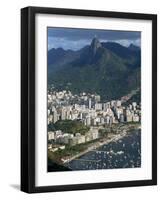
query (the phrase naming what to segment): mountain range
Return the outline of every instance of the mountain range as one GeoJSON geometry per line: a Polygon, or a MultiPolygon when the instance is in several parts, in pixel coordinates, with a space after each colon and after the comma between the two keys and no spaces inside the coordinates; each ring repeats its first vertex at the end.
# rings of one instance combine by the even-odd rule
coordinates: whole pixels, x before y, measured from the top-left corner
{"type": "Polygon", "coordinates": [[[133,90],[140,88],[141,64],[141,48],[131,44],[127,47],[115,42],[100,42],[97,38],[93,38],[90,45],[86,45],[81,49],[76,51],[70,50],[64,50],[63,48],[53,49],[48,50],[48,88],[52,83],[56,89],[68,89],[75,93],[85,92],[94,93],[101,95],[101,99],[106,100],[116,99],[127,94],[133,90]]]}

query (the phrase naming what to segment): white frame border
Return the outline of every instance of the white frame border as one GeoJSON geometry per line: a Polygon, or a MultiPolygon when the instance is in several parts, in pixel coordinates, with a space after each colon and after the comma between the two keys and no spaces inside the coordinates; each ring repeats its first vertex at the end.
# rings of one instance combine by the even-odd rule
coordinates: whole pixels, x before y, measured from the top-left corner
{"type": "Polygon", "coordinates": [[[146,180],[152,179],[152,107],[152,33],[152,20],[143,20],[125,19],[109,18],[95,17],[71,16],[43,14],[36,14],[35,33],[36,37],[35,44],[35,49],[36,61],[35,65],[36,73],[35,85],[36,96],[35,100],[36,110],[35,119],[36,117],[35,148],[35,186],[46,186],[63,185],[74,184],[93,183],[108,182],[123,181],[146,180]],[[46,165],[47,157],[47,107],[47,60],[47,29],[48,26],[53,27],[86,28],[116,30],[137,31],[141,31],[141,55],[142,59],[141,64],[141,84],[142,92],[141,90],[142,116],[142,133],[141,137],[142,145],[141,151],[142,151],[142,168],[126,169],[99,170],[83,171],[61,172],[53,172],[47,173],[47,163],[46,165]]]}

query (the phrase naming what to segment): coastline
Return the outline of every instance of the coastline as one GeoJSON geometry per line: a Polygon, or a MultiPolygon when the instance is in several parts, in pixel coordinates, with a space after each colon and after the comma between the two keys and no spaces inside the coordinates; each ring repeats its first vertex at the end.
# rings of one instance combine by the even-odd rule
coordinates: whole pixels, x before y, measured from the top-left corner
{"type": "Polygon", "coordinates": [[[93,150],[95,150],[100,147],[104,145],[108,145],[109,143],[117,141],[123,138],[129,134],[130,133],[132,133],[132,130],[139,130],[140,128],[139,126],[138,128],[129,130],[125,132],[125,131],[122,133],[115,135],[115,134],[111,137],[113,138],[107,138],[106,140],[102,142],[98,142],[84,151],[79,153],[80,154],[75,155],[70,158],[65,160],[65,158],[63,164],[67,163],[75,159],[80,157],[81,156],[82,156],[87,153],[93,150]]]}
{"type": "MultiPolygon", "coordinates": [[[[141,129],[141,124],[139,123],[129,123],[127,124],[123,124],[115,129],[115,130],[119,131],[117,132],[115,131],[111,133],[110,131],[108,134],[108,136],[103,137],[98,140],[88,144],[85,144],[85,150],[79,151],[75,153],[77,154],[72,155],[59,157],[59,159],[55,159],[54,153],[50,152],[47,154],[51,153],[49,154],[52,155],[48,157],[54,165],[55,162],[57,164],[55,165],[60,165],[60,167],[67,167],[68,163],[76,159],[79,159],[79,157],[83,156],[89,152],[97,149],[102,146],[107,144],[107,145],[111,143],[119,140],[127,136],[133,132],[133,130],[137,130],[141,129]]],[[[69,168],[69,170],[73,170],[71,169],[69,168]]],[[[56,171],[58,170],[53,170],[56,171]]]]}
{"type": "Polygon", "coordinates": [[[49,164],[53,164],[53,166],[51,170],[48,170],[48,172],[56,171],[54,172],[61,171],[73,171],[73,169],[68,166],[68,162],[69,163],[80,158],[81,159],[80,157],[86,155],[84,154],[88,154],[88,153],[93,151],[97,151],[97,149],[105,145],[107,145],[111,143],[116,142],[121,139],[121,140],[133,134],[135,134],[135,130],[141,130],[140,126],[136,127],[138,128],[134,128],[129,130],[128,131],[121,134],[113,135],[109,140],[109,138],[105,140],[102,142],[98,142],[90,148],[89,148],[82,152],[79,153],[81,154],[78,154],[74,156],[73,156],[67,160],[65,161],[67,162],[62,163],[54,162],[54,160],[50,162],[53,162],[49,164]],[[58,168],[60,169],[56,169],[56,166],[60,166],[58,168]]]}

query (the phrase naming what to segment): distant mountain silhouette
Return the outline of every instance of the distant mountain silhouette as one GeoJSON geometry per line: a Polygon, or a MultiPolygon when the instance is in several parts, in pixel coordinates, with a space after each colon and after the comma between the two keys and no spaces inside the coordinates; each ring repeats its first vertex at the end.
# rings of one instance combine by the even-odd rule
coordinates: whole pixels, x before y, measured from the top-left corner
{"type": "Polygon", "coordinates": [[[91,43],[91,45],[88,45],[78,51],[66,50],[60,48],[56,49],[52,49],[48,51],[48,84],[54,84],[55,87],[59,89],[68,89],[75,93],[78,93],[83,91],[87,92],[100,94],[103,99],[108,99],[119,98],[134,89],[140,87],[140,74],[141,56],[141,52],[140,48],[132,44],[128,47],[125,47],[117,43],[113,42],[105,42],[101,43],[97,38],[94,38],[91,43]]]}

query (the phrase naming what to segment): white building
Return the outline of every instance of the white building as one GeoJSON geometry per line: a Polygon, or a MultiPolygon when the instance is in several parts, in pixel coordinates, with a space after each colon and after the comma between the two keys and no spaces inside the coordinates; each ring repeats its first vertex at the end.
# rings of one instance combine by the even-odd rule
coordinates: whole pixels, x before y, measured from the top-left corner
{"type": "Polygon", "coordinates": [[[96,102],[100,102],[100,98],[101,100],[100,95],[95,95],[95,100],[96,102]]]}
{"type": "Polygon", "coordinates": [[[55,132],[50,131],[49,133],[48,131],[48,140],[54,140],[55,138],[55,132]]]}
{"type": "Polygon", "coordinates": [[[54,111],[53,112],[53,123],[56,123],[58,120],[58,114],[56,110],[54,111]]]}
{"type": "Polygon", "coordinates": [[[89,98],[88,107],[90,110],[91,108],[91,103],[92,105],[91,98],[89,98]]]}
{"type": "Polygon", "coordinates": [[[119,100],[116,101],[116,106],[119,107],[121,106],[121,101],[119,100]]]}
{"type": "Polygon", "coordinates": [[[96,118],[94,118],[91,120],[91,124],[94,126],[98,125],[97,124],[96,118]]]}
{"type": "Polygon", "coordinates": [[[126,121],[129,122],[133,121],[133,117],[132,113],[128,110],[126,110],[126,121]]]}
{"type": "Polygon", "coordinates": [[[86,125],[89,126],[91,125],[91,119],[89,115],[86,119],[86,125]]]}
{"type": "Polygon", "coordinates": [[[139,122],[139,118],[140,120],[139,115],[135,114],[134,116],[133,114],[133,121],[135,122],[139,122]]]}
{"type": "Polygon", "coordinates": [[[134,110],[136,110],[137,104],[136,102],[132,102],[133,111],[134,110]]]}
{"type": "Polygon", "coordinates": [[[116,101],[114,100],[111,101],[111,105],[112,107],[116,106],[116,101]]]}
{"type": "Polygon", "coordinates": [[[85,136],[83,135],[79,135],[81,136],[77,136],[77,140],[78,144],[85,143],[85,136]]]}
{"type": "Polygon", "coordinates": [[[100,120],[101,125],[103,125],[105,122],[103,117],[101,117],[100,120]]]}
{"type": "Polygon", "coordinates": [[[95,110],[102,110],[102,103],[95,103],[95,110]]]}
{"type": "Polygon", "coordinates": [[[93,129],[91,130],[92,134],[93,140],[96,139],[100,138],[99,137],[98,129],[93,129]]]}

